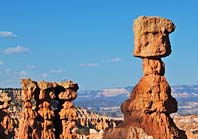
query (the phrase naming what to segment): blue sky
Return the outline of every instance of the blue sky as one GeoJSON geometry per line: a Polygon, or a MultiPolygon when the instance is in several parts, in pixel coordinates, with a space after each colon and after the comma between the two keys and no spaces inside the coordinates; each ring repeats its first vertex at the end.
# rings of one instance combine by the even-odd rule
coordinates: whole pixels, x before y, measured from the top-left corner
{"type": "Polygon", "coordinates": [[[178,1],[168,0],[164,1],[154,0],[150,1],[146,0],[137,1],[127,0],[123,1],[119,0],[61,0],[54,1],[50,0],[2,0],[0,6],[0,87],[20,87],[20,83],[19,79],[29,77],[37,81],[43,80],[52,81],[58,81],[66,79],[70,79],[78,83],[81,89],[96,89],[118,87],[123,87],[136,84],[142,75],[142,69],[141,60],[132,56],[133,46],[133,39],[132,24],[134,19],[141,15],[150,16],[161,16],[172,20],[176,26],[176,30],[170,36],[172,47],[172,54],[168,57],[163,59],[166,65],[166,75],[167,79],[171,85],[192,84],[198,84],[198,66],[197,62],[198,56],[198,40],[197,36],[198,28],[198,7],[197,9],[198,2],[195,0],[182,0],[178,1]]]}

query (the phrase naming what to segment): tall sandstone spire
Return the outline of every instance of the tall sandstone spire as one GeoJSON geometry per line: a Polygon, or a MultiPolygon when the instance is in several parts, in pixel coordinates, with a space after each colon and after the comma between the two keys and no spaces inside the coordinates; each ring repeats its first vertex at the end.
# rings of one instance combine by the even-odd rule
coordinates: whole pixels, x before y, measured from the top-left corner
{"type": "Polygon", "coordinates": [[[164,76],[165,70],[165,65],[160,58],[170,55],[171,51],[171,47],[169,39],[169,34],[174,31],[175,25],[169,20],[164,18],[156,17],[151,17],[141,16],[134,20],[133,28],[134,34],[134,56],[139,57],[143,60],[143,70],[144,76],[140,79],[139,83],[135,86],[130,95],[130,98],[121,105],[121,109],[124,114],[124,122],[117,128],[106,131],[104,135],[104,139],[112,139],[110,138],[119,139],[183,139],[187,139],[185,132],[177,128],[177,127],[170,116],[170,114],[177,111],[177,103],[176,99],[171,96],[171,89],[169,85],[164,76]]]}

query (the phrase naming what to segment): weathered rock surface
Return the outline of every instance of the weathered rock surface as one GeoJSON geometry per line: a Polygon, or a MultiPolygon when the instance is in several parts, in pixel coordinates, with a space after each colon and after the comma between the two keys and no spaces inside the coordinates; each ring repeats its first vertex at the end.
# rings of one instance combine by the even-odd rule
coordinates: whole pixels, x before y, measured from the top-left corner
{"type": "Polygon", "coordinates": [[[171,115],[171,116],[174,120],[174,121],[178,127],[186,131],[186,132],[188,139],[198,139],[198,115],[190,115],[182,116],[175,114],[171,115]]]}
{"type": "Polygon", "coordinates": [[[146,134],[143,130],[143,129],[135,127],[128,126],[127,128],[123,128],[121,127],[109,129],[109,131],[104,133],[104,135],[105,139],[154,139],[153,137],[146,134]],[[110,132],[111,132],[111,134],[107,133],[110,132]],[[113,133],[113,137],[112,135],[113,133]]]}
{"type": "Polygon", "coordinates": [[[112,138],[117,139],[142,138],[143,133],[156,139],[185,139],[187,138],[184,131],[180,130],[175,124],[170,116],[170,114],[177,111],[177,103],[176,99],[171,96],[171,89],[169,85],[164,76],[165,70],[165,66],[160,57],[168,56],[171,52],[171,48],[168,36],[168,34],[175,30],[175,26],[170,20],[158,17],[148,17],[142,16],[134,21],[134,35],[135,39],[134,52],[134,56],[137,56],[143,59],[143,68],[144,76],[140,80],[131,93],[130,98],[121,105],[121,109],[124,114],[124,121],[118,128],[111,130],[106,131],[104,135],[104,139],[108,139],[112,138]],[[142,130],[137,130],[137,128],[142,130]],[[130,131],[126,133],[126,131],[130,131]]]}
{"type": "Polygon", "coordinates": [[[103,138],[103,134],[104,130],[108,128],[112,128],[115,127],[121,123],[123,119],[121,118],[115,118],[103,116],[98,115],[95,113],[88,111],[85,109],[79,107],[75,107],[75,109],[77,113],[77,134],[78,132],[77,137],[79,139],[101,139],[103,138]]]}
{"type": "Polygon", "coordinates": [[[29,79],[21,79],[22,87],[22,92],[24,104],[22,112],[20,114],[19,128],[17,130],[15,138],[18,139],[31,139],[29,138],[36,139],[78,139],[82,138],[85,139],[87,138],[94,139],[99,137],[102,138],[103,132],[106,128],[115,127],[122,120],[113,119],[106,117],[101,117],[93,113],[90,113],[78,107],[74,106],[72,101],[77,97],[78,84],[71,82],[73,81],[59,82],[48,82],[44,81],[36,82],[29,79]]]}
{"type": "Polygon", "coordinates": [[[139,16],[134,22],[133,28],[134,32],[134,56],[145,58],[143,57],[151,57],[156,58],[168,56],[171,52],[171,50],[169,38],[169,34],[174,31],[175,27],[175,26],[170,20],[163,18],[157,17],[153,17],[139,16]]]}
{"type": "MultiPolygon", "coordinates": [[[[111,127],[115,127],[120,123],[121,123],[123,119],[121,118],[114,118],[101,116],[82,108],[74,106],[73,108],[74,108],[77,114],[76,124],[76,128],[73,128],[76,130],[77,134],[77,138],[102,139],[104,127],[109,126],[106,128],[111,128],[111,132],[118,133],[120,133],[121,137],[120,137],[121,139],[123,135],[128,134],[130,137],[130,134],[135,133],[135,135],[140,134],[139,136],[142,137],[149,139],[153,138],[152,136],[146,135],[142,128],[139,128],[131,126],[129,129],[118,127],[120,128],[113,128],[111,127]],[[99,130],[95,127],[103,127],[103,129],[99,130]],[[107,123],[102,124],[102,119],[106,119],[104,121],[107,123]],[[131,132],[130,130],[131,127],[131,132]]],[[[173,119],[175,123],[180,129],[185,130],[187,135],[188,139],[197,139],[198,137],[198,116],[196,115],[181,116],[177,114],[170,114],[173,119]]],[[[11,118],[13,120],[14,126],[16,129],[18,126],[19,118],[19,114],[21,111],[21,98],[22,98],[21,94],[22,90],[20,89],[10,88],[8,89],[0,89],[0,94],[3,93],[10,94],[8,95],[12,97],[12,101],[13,102],[9,103],[9,107],[8,111],[11,118]]]]}
{"type": "Polygon", "coordinates": [[[124,114],[125,118],[128,119],[128,113],[130,118],[131,112],[133,112],[142,111],[147,114],[151,114],[155,112],[158,113],[164,113],[169,114],[177,111],[177,103],[175,99],[171,96],[171,89],[166,80],[164,76],[150,74],[141,78],[139,82],[134,88],[128,100],[122,104],[121,109],[124,114]]]}
{"type": "Polygon", "coordinates": [[[11,121],[11,117],[9,115],[9,110],[8,112],[9,103],[11,102],[11,98],[12,97],[8,96],[8,94],[4,92],[0,92],[0,138],[3,139],[9,139],[13,138],[14,134],[14,129],[13,125],[11,121]]]}
{"type": "Polygon", "coordinates": [[[78,84],[71,82],[73,81],[61,82],[48,82],[44,81],[38,82],[33,81],[30,79],[21,79],[22,87],[22,93],[24,97],[24,108],[21,113],[19,125],[18,132],[16,136],[19,139],[27,139],[31,138],[36,139],[72,139],[76,136],[75,133],[72,133],[72,129],[74,128],[76,123],[75,120],[77,115],[73,108],[73,104],[71,101],[75,99],[77,95],[78,84]]]}
{"type": "Polygon", "coordinates": [[[0,119],[3,125],[10,125],[8,126],[2,126],[0,136],[0,138],[5,139],[10,139],[14,137],[14,139],[30,139],[28,138],[37,139],[46,139],[50,138],[55,139],[66,139],[70,138],[85,139],[102,139],[103,135],[103,131],[108,128],[116,127],[124,119],[120,118],[115,118],[98,115],[83,108],[74,106],[72,102],[77,96],[78,85],[72,81],[60,82],[48,82],[44,81],[36,82],[29,79],[23,79],[22,82],[22,89],[6,89],[0,90],[0,101],[2,102],[0,106],[0,118],[6,112],[5,118],[0,119]],[[9,94],[13,98],[11,99],[8,95],[9,94]],[[11,105],[8,103],[12,100],[11,105]],[[7,111],[8,105],[9,104],[9,108],[7,111]]]}
{"type": "Polygon", "coordinates": [[[165,72],[165,65],[162,61],[162,60],[158,58],[159,59],[153,59],[143,58],[143,71],[144,75],[151,75],[149,74],[155,75],[159,75],[163,76],[165,72]]]}

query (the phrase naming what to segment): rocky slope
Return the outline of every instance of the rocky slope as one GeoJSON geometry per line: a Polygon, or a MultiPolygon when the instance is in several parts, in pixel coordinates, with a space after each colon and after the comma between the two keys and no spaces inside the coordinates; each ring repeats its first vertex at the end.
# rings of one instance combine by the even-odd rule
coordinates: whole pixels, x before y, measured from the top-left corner
{"type": "Polygon", "coordinates": [[[198,139],[198,115],[194,115],[182,116],[177,114],[173,114],[172,117],[174,120],[174,121],[179,128],[186,131],[186,132],[188,139],[198,139]]]}

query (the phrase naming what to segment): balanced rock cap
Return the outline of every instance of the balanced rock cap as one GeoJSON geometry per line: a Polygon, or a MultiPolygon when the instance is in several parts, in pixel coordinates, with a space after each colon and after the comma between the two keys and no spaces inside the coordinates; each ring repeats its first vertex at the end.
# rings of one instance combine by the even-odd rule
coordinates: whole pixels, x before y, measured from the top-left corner
{"type": "Polygon", "coordinates": [[[169,19],[153,16],[141,16],[136,19],[135,19],[133,27],[134,35],[134,53],[133,51],[134,56],[139,57],[146,58],[144,57],[151,58],[159,58],[168,56],[171,52],[171,47],[169,39],[169,34],[174,31],[175,27],[175,26],[172,21],[168,20],[169,19]]]}

